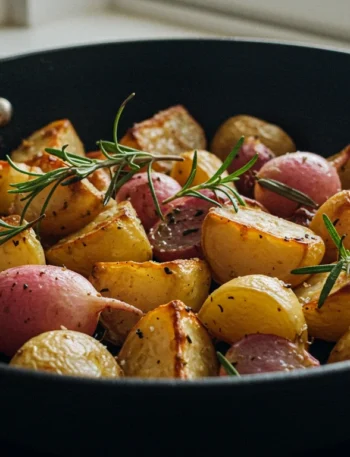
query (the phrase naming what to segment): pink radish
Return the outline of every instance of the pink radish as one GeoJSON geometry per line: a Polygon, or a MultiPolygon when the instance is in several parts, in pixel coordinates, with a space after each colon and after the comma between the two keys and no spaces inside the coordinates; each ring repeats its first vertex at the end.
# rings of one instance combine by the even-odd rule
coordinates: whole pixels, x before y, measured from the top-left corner
{"type": "Polygon", "coordinates": [[[75,330],[90,335],[95,331],[101,311],[107,308],[135,314],[135,324],[142,315],[140,310],[119,300],[102,297],[94,288],[87,279],[80,275],[64,268],[53,266],[25,265],[6,270],[0,273],[0,351],[10,357],[29,339],[44,332],[60,329],[62,325],[69,330],[75,330]]]}

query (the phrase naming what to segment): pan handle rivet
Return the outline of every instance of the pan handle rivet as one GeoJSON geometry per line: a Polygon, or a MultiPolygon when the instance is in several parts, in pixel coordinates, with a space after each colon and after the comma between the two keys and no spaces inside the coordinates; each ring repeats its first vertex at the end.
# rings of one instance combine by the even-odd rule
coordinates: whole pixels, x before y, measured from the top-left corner
{"type": "Polygon", "coordinates": [[[0,127],[7,125],[10,121],[12,117],[13,109],[11,104],[7,99],[0,97],[0,127]]]}

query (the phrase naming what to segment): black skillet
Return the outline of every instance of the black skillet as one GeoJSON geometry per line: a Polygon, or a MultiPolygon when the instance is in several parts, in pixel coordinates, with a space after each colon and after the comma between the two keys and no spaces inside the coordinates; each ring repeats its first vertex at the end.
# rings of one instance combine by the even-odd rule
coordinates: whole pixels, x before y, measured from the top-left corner
{"type": "MultiPolygon", "coordinates": [[[[0,130],[0,154],[1,158],[33,131],[53,120],[66,117],[72,121],[88,149],[94,149],[96,140],[111,138],[111,128],[116,110],[122,100],[133,91],[138,95],[127,108],[122,120],[122,129],[171,105],[182,103],[204,127],[209,140],[222,120],[235,114],[251,114],[280,125],[294,138],[299,149],[313,151],[326,156],[337,152],[350,142],[350,53],[273,43],[229,40],[172,40],[168,41],[128,42],[78,47],[21,56],[0,61],[0,96],[11,100],[15,115],[8,126],[0,130]]],[[[350,408],[350,362],[315,369],[234,379],[210,379],[193,382],[127,380],[101,381],[64,377],[20,370],[0,364],[0,438],[64,456],[173,455],[222,455],[249,456],[253,454],[285,456],[290,452],[301,452],[350,438],[348,415],[350,408]]]]}

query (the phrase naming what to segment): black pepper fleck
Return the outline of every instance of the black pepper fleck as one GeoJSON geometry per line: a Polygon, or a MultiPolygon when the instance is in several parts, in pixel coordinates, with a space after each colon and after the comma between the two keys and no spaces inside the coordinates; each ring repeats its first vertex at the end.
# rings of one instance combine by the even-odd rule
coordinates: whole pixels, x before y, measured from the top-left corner
{"type": "Polygon", "coordinates": [[[139,329],[136,330],[136,334],[141,340],[143,337],[143,332],[139,329]]]}
{"type": "Polygon", "coordinates": [[[218,308],[219,307],[221,312],[225,311],[224,310],[222,306],[223,305],[218,304],[218,308]]]}
{"type": "Polygon", "coordinates": [[[172,270],[170,268],[166,267],[164,267],[164,270],[167,275],[173,274],[172,270]]]}
{"type": "Polygon", "coordinates": [[[23,284],[23,289],[26,290],[29,286],[27,284],[23,284]]]}

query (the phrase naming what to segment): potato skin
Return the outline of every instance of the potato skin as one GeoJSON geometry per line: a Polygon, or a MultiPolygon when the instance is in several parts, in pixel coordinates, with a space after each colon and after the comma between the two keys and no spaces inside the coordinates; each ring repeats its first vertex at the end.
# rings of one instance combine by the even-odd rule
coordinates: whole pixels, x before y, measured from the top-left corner
{"type": "Polygon", "coordinates": [[[187,260],[178,260],[160,263],[151,261],[140,263],[132,261],[118,262],[99,262],[95,264],[89,279],[93,285],[103,296],[120,299],[146,312],[172,300],[180,300],[194,311],[198,311],[208,296],[211,280],[209,267],[205,261],[198,259],[189,259],[187,260]]]}
{"type": "Polygon", "coordinates": [[[238,341],[246,335],[256,333],[271,334],[282,337],[294,342],[307,343],[307,329],[301,305],[292,290],[276,278],[260,275],[249,275],[233,279],[215,290],[208,298],[199,312],[198,317],[207,328],[212,335],[222,341],[232,344],[238,341]]]}
{"type": "MultiPolygon", "coordinates": [[[[323,261],[323,263],[330,263],[336,261],[338,257],[338,250],[331,238],[325,226],[323,219],[323,214],[326,214],[330,219],[336,225],[336,229],[340,236],[346,235],[350,234],[350,190],[344,190],[330,197],[317,211],[310,224],[310,229],[312,230],[323,239],[326,249],[323,261]]],[[[350,249],[350,239],[348,235],[343,240],[343,244],[346,249],[350,249]]]]}
{"type": "Polygon", "coordinates": [[[204,221],[202,229],[202,247],[206,259],[210,266],[215,280],[220,283],[224,283],[235,277],[253,274],[263,274],[277,278],[295,287],[306,279],[308,275],[297,275],[291,274],[291,270],[301,267],[320,264],[324,253],[324,244],[321,238],[315,234],[309,229],[261,211],[246,207],[240,207],[237,213],[232,208],[214,208],[210,210],[204,221]]]}
{"type": "MultiPolygon", "coordinates": [[[[204,150],[197,150],[197,170],[192,185],[193,186],[201,184],[205,182],[213,176],[223,163],[216,155],[204,150]]],[[[193,150],[179,154],[184,160],[181,162],[174,162],[171,171],[170,176],[176,180],[182,187],[187,180],[190,174],[193,162],[194,154],[193,150]]],[[[226,171],[220,176],[224,177],[228,175],[226,171]]]]}
{"type": "Polygon", "coordinates": [[[62,375],[81,376],[99,378],[103,377],[114,378],[122,377],[123,373],[115,359],[101,343],[89,336],[79,332],[68,330],[57,330],[43,333],[31,339],[27,342],[19,349],[11,360],[10,365],[33,370],[45,371],[62,375]]]}
{"type": "Polygon", "coordinates": [[[271,150],[274,154],[279,155],[295,151],[296,149],[294,142],[286,132],[276,125],[267,122],[261,119],[252,116],[244,115],[237,115],[226,120],[217,130],[211,144],[211,151],[223,160],[226,158],[242,135],[246,137],[251,136],[256,137],[271,150]]]}
{"type": "Polygon", "coordinates": [[[152,249],[145,232],[132,206],[129,202],[122,202],[118,205],[114,202],[109,209],[100,214],[89,224],[84,227],[79,231],[61,240],[45,252],[49,263],[56,265],[64,265],[68,268],[81,274],[87,276],[91,273],[93,265],[98,261],[104,261],[108,262],[129,260],[140,261],[146,261],[152,258],[152,249]]]}
{"type": "MultiPolygon", "coordinates": [[[[68,186],[58,186],[51,198],[49,203],[45,212],[46,216],[41,225],[41,234],[43,238],[52,238],[59,239],[80,229],[90,222],[103,210],[102,195],[88,180],[85,179],[68,186]]],[[[44,152],[40,157],[36,157],[32,162],[36,167],[38,167],[45,173],[52,170],[66,166],[65,162],[58,158],[44,152]]],[[[29,206],[25,216],[28,221],[36,219],[40,214],[43,205],[54,184],[41,191],[29,206]]],[[[26,202],[21,200],[23,194],[17,194],[14,202],[13,209],[14,213],[21,214],[26,202]]]]}
{"type": "Polygon", "coordinates": [[[128,336],[118,356],[118,360],[123,369],[126,376],[149,378],[168,378],[191,379],[210,376],[216,376],[218,372],[218,362],[213,344],[206,330],[194,314],[180,301],[173,301],[165,305],[162,305],[146,314],[133,329],[128,336]]]}
{"type": "MultiPolygon", "coordinates": [[[[43,248],[33,229],[27,230],[12,238],[0,246],[0,272],[10,268],[28,264],[41,265],[45,265],[45,256],[43,248]]],[[[10,225],[19,225],[20,220],[20,216],[15,215],[1,218],[10,225]]],[[[6,229],[0,227],[0,232],[6,229]]],[[[23,224],[27,223],[23,220],[23,224]]]]}
{"type": "Polygon", "coordinates": [[[36,131],[25,140],[22,143],[18,148],[11,153],[12,160],[19,162],[29,162],[40,154],[44,152],[45,148],[50,148],[61,149],[64,145],[69,144],[67,151],[83,157],[85,154],[83,145],[74,128],[70,121],[66,119],[55,121],[36,131]]]}
{"type": "Polygon", "coordinates": [[[328,161],[332,163],[332,164],[336,169],[338,173],[341,183],[342,189],[350,189],[350,143],[343,150],[336,154],[332,156],[327,158],[328,161]]]}
{"type": "MultiPolygon", "coordinates": [[[[132,127],[120,141],[121,144],[152,153],[157,153],[163,155],[176,155],[189,150],[206,148],[206,140],[204,132],[202,128],[182,105],[177,105],[171,107],[156,114],[153,117],[136,124],[132,127]]],[[[157,171],[161,171],[165,172],[170,170],[171,166],[170,162],[155,162],[154,167],[157,171]]]]}
{"type": "Polygon", "coordinates": [[[318,303],[319,297],[328,273],[321,273],[313,275],[297,288],[294,291],[303,307],[304,316],[307,323],[310,335],[313,337],[327,341],[334,342],[338,341],[350,326],[350,282],[345,273],[341,274],[331,292],[322,307],[318,309],[318,303]]]}
{"type": "Polygon", "coordinates": [[[343,361],[348,360],[350,360],[350,328],[338,341],[331,352],[327,363],[334,363],[343,361]]]}

